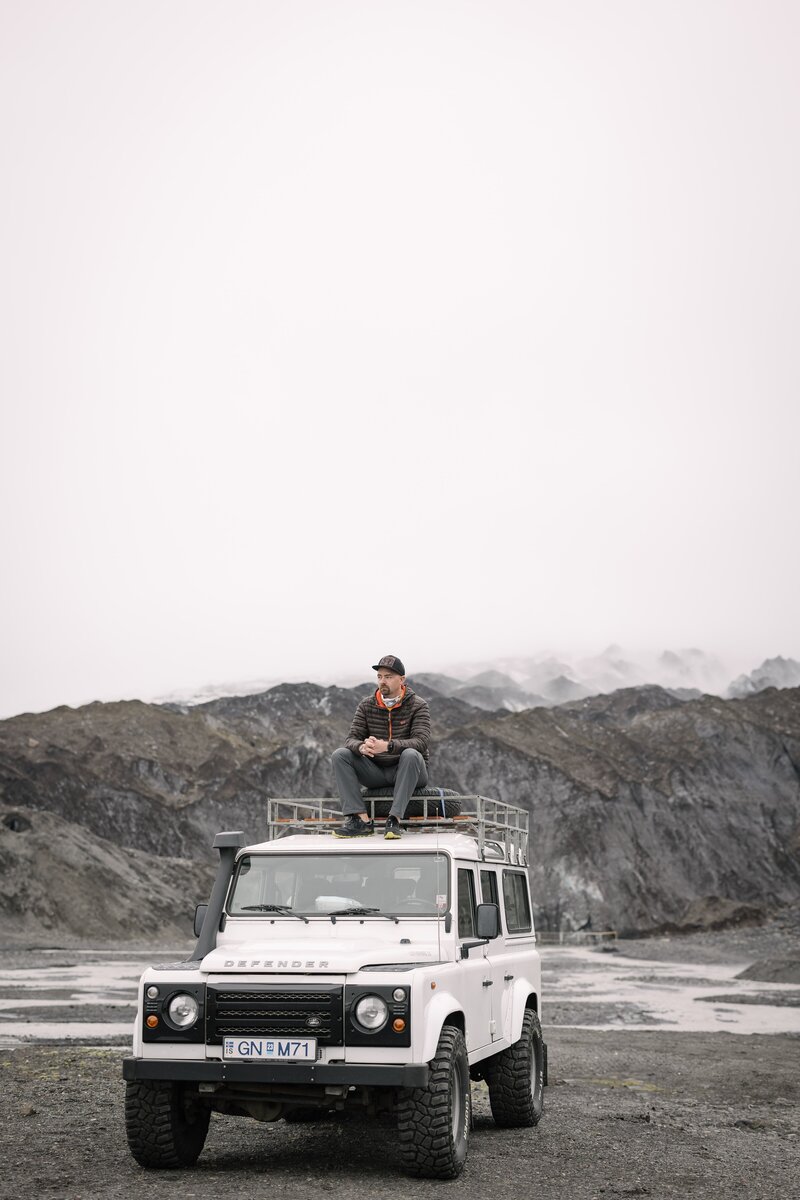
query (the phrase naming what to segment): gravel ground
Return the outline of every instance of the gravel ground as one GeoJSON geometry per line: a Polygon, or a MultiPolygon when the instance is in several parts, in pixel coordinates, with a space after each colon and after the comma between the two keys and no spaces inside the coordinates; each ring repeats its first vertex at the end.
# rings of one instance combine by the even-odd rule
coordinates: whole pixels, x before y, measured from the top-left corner
{"type": "Polygon", "coordinates": [[[694,1197],[711,1200],[730,1194],[751,1200],[794,1196],[800,1171],[799,1038],[616,1031],[611,1034],[553,1028],[547,1032],[551,1079],[543,1121],[536,1130],[500,1131],[493,1126],[484,1085],[474,1085],[475,1126],[464,1176],[454,1183],[409,1182],[398,1165],[392,1127],[341,1118],[300,1126],[215,1116],[199,1166],[187,1172],[144,1171],[129,1157],[123,1129],[122,1049],[28,1045],[0,1052],[0,1124],[1,1196],[123,1200],[155,1193],[162,1200],[181,1197],[228,1198],[317,1196],[335,1192],[344,1197],[407,1197],[409,1191],[469,1197],[535,1195],[538,1200],[587,1200],[609,1196],[694,1197]]]}
{"type": "MultiPolygon", "coordinates": [[[[669,1030],[603,1032],[565,1028],[565,1020],[602,1019],[601,1005],[564,1000],[549,1010],[556,1023],[546,1028],[551,1083],[545,1094],[545,1115],[537,1130],[497,1130],[492,1122],[485,1085],[473,1085],[475,1124],[465,1173],[454,1183],[407,1180],[400,1168],[392,1126],[339,1117],[307,1125],[261,1124],[247,1119],[213,1116],[206,1147],[196,1168],[186,1172],[144,1171],[130,1158],[124,1134],[121,1060],[127,1049],[119,1045],[26,1044],[0,1050],[0,1197],[56,1197],[60,1200],[125,1200],[157,1194],[159,1200],[273,1197],[279,1200],[339,1193],[342,1200],[376,1196],[406,1200],[409,1192],[459,1195],[462,1200],[531,1196],[539,1200],[598,1200],[616,1196],[717,1200],[729,1194],[740,1200],[787,1200],[796,1195],[800,1166],[800,1036],[679,1033],[669,1030]]],[[[783,963],[800,959],[800,910],[765,927],[619,942],[616,954],[664,963],[744,963],[766,958],[783,963]]],[[[27,967],[42,958],[22,950],[3,957],[5,966],[27,967]]],[[[48,966],[75,961],[69,950],[47,956],[48,966]]],[[[4,988],[5,999],[23,997],[22,988],[4,988]]],[[[793,1003],[772,993],[770,1003],[793,1003]]],[[[95,1014],[83,1007],[83,1021],[95,1014]]]]}

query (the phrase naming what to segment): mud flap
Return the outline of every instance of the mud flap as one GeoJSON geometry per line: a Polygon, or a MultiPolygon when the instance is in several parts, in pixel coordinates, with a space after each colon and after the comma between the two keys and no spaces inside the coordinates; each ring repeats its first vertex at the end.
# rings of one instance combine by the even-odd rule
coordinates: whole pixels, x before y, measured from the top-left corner
{"type": "Polygon", "coordinates": [[[548,1058],[547,1045],[543,1041],[542,1045],[543,1055],[543,1086],[548,1086],[548,1058]]]}

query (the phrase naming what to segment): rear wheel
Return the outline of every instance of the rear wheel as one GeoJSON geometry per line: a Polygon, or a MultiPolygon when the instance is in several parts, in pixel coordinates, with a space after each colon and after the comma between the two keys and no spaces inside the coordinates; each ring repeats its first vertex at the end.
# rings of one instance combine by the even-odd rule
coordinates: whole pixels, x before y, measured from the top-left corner
{"type": "Polygon", "coordinates": [[[538,1124],[543,1110],[544,1053],[542,1030],[538,1017],[532,1009],[525,1009],[520,1040],[496,1056],[487,1068],[486,1073],[491,1110],[496,1124],[505,1127],[529,1127],[538,1124]]]}
{"type": "Polygon", "coordinates": [[[130,1151],[137,1162],[143,1167],[174,1168],[194,1165],[204,1146],[211,1112],[204,1107],[180,1084],[167,1081],[136,1080],[127,1082],[125,1112],[126,1130],[130,1151]]]}
{"type": "Polygon", "coordinates": [[[469,1070],[465,1041],[460,1029],[445,1025],[441,1034],[426,1087],[404,1090],[398,1105],[398,1128],[400,1151],[405,1166],[410,1175],[441,1179],[453,1179],[461,1173],[466,1160],[471,1120],[471,1100],[469,1070]]]}

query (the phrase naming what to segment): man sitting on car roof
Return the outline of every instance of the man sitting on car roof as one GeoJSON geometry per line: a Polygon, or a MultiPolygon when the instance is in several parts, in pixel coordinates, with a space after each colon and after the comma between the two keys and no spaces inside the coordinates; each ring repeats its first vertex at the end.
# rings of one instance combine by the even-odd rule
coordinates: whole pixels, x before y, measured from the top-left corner
{"type": "Polygon", "coordinates": [[[389,839],[402,837],[401,821],[414,788],[427,784],[427,762],[429,757],[430,717],[428,705],[405,684],[405,668],[400,658],[386,654],[372,669],[377,672],[377,690],[359,703],[345,745],[332,754],[332,763],[345,822],[335,833],[340,837],[368,836],[374,834],[374,822],[368,817],[360,785],[370,788],[393,787],[393,801],[385,826],[384,837],[389,839]]]}

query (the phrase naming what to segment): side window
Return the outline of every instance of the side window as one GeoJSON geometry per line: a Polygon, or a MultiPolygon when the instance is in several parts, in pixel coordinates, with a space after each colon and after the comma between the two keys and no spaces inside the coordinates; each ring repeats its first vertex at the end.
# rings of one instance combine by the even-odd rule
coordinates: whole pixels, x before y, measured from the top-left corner
{"type": "Polygon", "coordinates": [[[466,869],[458,869],[458,937],[463,938],[475,937],[475,896],[473,871],[466,869]]]}
{"type": "Polygon", "coordinates": [[[499,904],[496,872],[488,870],[481,870],[480,874],[482,902],[499,904]]]}
{"type": "Polygon", "coordinates": [[[503,871],[503,891],[507,930],[511,933],[529,932],[532,926],[526,881],[525,875],[520,872],[503,871]]]}

